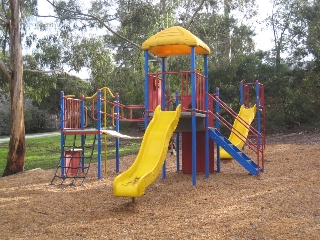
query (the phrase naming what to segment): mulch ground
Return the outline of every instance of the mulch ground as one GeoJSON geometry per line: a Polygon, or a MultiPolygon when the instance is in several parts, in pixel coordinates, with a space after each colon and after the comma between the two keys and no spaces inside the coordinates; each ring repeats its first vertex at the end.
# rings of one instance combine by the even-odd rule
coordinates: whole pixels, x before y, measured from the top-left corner
{"type": "MultiPolygon", "coordinates": [[[[146,189],[146,194],[133,203],[131,198],[114,197],[112,188],[113,180],[116,176],[114,159],[108,162],[108,171],[101,181],[97,180],[96,165],[93,164],[84,186],[50,185],[55,170],[37,170],[0,178],[0,239],[7,239],[320,239],[320,133],[306,132],[268,136],[265,157],[265,172],[258,177],[249,175],[235,160],[222,161],[221,173],[213,173],[208,179],[202,174],[197,174],[197,186],[192,186],[191,175],[176,172],[175,157],[168,155],[167,162],[167,179],[162,181],[161,176],[146,189]]],[[[121,158],[121,171],[129,168],[136,156],[126,156],[121,158]]]]}

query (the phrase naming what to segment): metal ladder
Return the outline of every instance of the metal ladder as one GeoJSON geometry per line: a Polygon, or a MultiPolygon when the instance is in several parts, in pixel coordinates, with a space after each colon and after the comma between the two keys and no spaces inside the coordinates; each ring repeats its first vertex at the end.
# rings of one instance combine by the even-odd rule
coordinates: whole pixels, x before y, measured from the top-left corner
{"type": "MultiPolygon", "coordinates": [[[[72,140],[72,145],[65,145],[61,154],[60,160],[56,170],[53,178],[50,184],[53,184],[59,180],[61,180],[60,185],[64,184],[69,185],[79,185],[76,183],[80,181],[79,186],[83,185],[86,178],[91,165],[92,161],[93,154],[97,137],[98,136],[94,135],[93,142],[89,144],[86,144],[87,135],[74,135],[73,142],[72,140]],[[83,141],[77,144],[77,136],[83,137],[83,141]]],[[[66,144],[67,136],[66,134],[65,137],[64,141],[66,144]]]]}

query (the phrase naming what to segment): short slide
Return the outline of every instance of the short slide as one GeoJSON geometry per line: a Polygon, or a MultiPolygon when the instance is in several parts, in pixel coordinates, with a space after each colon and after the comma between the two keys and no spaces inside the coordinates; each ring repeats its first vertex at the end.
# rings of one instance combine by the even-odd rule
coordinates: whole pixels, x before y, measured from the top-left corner
{"type": "Polygon", "coordinates": [[[154,110],[154,115],[145,132],[139,152],[134,162],[130,168],[116,177],[113,186],[113,191],[115,196],[128,197],[139,197],[143,195],[147,186],[149,186],[157,177],[161,171],[161,169],[166,157],[169,143],[171,137],[178,124],[181,112],[181,105],[178,105],[175,111],[161,111],[159,106],[154,110]]]}
{"type": "MultiPolygon", "coordinates": [[[[239,149],[242,149],[246,141],[249,131],[248,127],[243,124],[236,118],[233,125],[233,129],[228,139],[234,145],[239,149]]],[[[242,105],[239,112],[238,116],[243,120],[249,125],[251,124],[254,119],[256,111],[256,105],[250,108],[246,108],[242,105]]],[[[220,158],[223,159],[230,159],[233,157],[227,153],[224,149],[220,148],[220,158]]]]}

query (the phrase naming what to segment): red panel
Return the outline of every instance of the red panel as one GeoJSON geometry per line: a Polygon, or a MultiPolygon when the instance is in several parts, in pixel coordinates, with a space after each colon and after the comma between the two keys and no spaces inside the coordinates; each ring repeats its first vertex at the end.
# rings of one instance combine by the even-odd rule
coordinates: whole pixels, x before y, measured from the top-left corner
{"type": "Polygon", "coordinates": [[[260,101],[260,105],[264,107],[265,103],[264,94],[264,85],[260,84],[259,87],[259,93],[260,101]]]}
{"type": "Polygon", "coordinates": [[[191,110],[192,107],[191,106],[191,95],[186,95],[188,96],[181,96],[181,102],[183,111],[187,111],[185,110],[189,109],[191,110]]]}
{"type": "Polygon", "coordinates": [[[75,175],[80,172],[81,172],[81,169],[79,168],[81,159],[81,156],[82,150],[77,150],[71,151],[73,150],[67,150],[69,151],[65,151],[65,167],[70,167],[65,169],[67,170],[65,172],[67,176],[71,176],[75,175]]]}
{"type": "MultiPolygon", "coordinates": [[[[185,96],[181,96],[181,101],[182,107],[184,110],[184,111],[189,109],[190,111],[192,108],[192,97],[191,95],[187,95],[185,96]]],[[[204,110],[205,108],[205,104],[204,98],[205,100],[205,95],[203,94],[201,95],[196,95],[196,109],[199,110],[204,110]]],[[[214,101],[212,99],[208,99],[212,102],[214,101]]],[[[210,108],[210,101],[209,103],[209,110],[210,108]]]]}
{"type": "MultiPolygon", "coordinates": [[[[214,104],[213,99],[212,97],[209,97],[208,106],[208,110],[212,112],[213,113],[214,113],[214,106],[215,108],[214,104]]],[[[207,121],[209,122],[208,127],[212,127],[215,125],[213,124],[214,122],[213,114],[210,113],[208,115],[209,120],[207,121]]]]}
{"type": "MultiPolygon", "coordinates": [[[[192,133],[190,132],[183,132],[182,135],[182,172],[185,173],[191,174],[192,172],[192,133]]],[[[197,131],[196,142],[196,153],[197,161],[196,172],[199,173],[204,173],[205,171],[205,131],[199,131],[198,133],[197,131]]],[[[214,171],[214,145],[212,140],[209,140],[209,172],[213,173],[214,171]]]]}
{"type": "Polygon", "coordinates": [[[250,106],[250,99],[249,86],[247,85],[243,85],[244,87],[244,106],[247,108],[251,107],[250,106]]]}
{"type": "Polygon", "coordinates": [[[161,86],[162,84],[161,79],[156,76],[150,75],[149,78],[149,110],[152,111],[159,105],[161,105],[161,86]]]}

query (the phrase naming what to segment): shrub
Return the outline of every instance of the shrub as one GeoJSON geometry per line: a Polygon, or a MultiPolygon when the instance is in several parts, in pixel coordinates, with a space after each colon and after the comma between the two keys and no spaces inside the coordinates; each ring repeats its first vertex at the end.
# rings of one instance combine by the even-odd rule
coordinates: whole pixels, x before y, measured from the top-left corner
{"type": "MultiPolygon", "coordinates": [[[[50,131],[57,130],[59,127],[59,121],[56,117],[49,115],[45,110],[40,110],[32,104],[31,100],[27,99],[24,104],[25,133],[34,133],[50,131]]],[[[3,98],[3,96],[0,100],[0,135],[10,135],[10,111],[9,98],[3,98]]]]}

